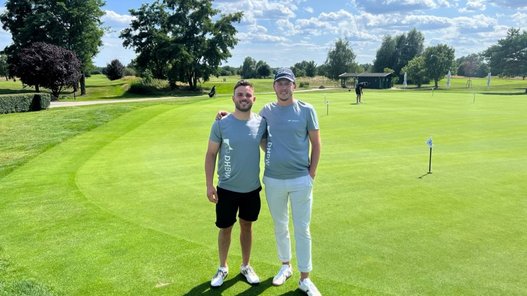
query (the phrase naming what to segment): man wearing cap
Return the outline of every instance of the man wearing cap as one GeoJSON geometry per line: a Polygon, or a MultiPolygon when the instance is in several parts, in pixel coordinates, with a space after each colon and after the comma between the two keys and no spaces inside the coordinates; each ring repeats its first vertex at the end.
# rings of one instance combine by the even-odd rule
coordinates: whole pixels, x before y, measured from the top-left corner
{"type": "Polygon", "coordinates": [[[312,193],[313,184],[320,156],[321,144],[317,116],[313,106],[294,98],[293,94],[296,87],[294,72],[287,68],[282,68],[276,73],[273,85],[277,99],[276,102],[266,104],[259,113],[267,121],[267,142],[265,146],[265,168],[263,181],[265,188],[267,201],[273,220],[279,259],[282,265],[278,273],[273,279],[273,285],[281,285],[292,275],[291,258],[291,241],[288,228],[289,222],[289,215],[288,204],[291,203],[298,268],[300,272],[299,288],[309,295],[320,295],[319,291],[309,278],[309,274],[312,269],[310,224],[313,198],[312,193]],[[311,144],[311,153],[309,156],[309,148],[311,144]]]}

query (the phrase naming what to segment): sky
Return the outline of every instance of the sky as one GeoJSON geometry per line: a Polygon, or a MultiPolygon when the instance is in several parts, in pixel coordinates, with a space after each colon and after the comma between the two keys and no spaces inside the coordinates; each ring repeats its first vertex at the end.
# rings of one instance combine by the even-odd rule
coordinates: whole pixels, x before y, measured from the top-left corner
{"type": "MultiPolygon", "coordinates": [[[[236,24],[238,43],[231,51],[232,57],[222,64],[236,67],[241,66],[246,57],[264,61],[272,67],[291,66],[302,61],[314,61],[318,66],[325,62],[328,52],[339,38],[348,40],[359,64],[372,63],[385,35],[393,36],[407,33],[414,28],[423,33],[425,40],[425,47],[440,44],[446,44],[455,49],[456,58],[483,51],[505,37],[508,29],[512,27],[527,31],[527,0],[337,0],[215,0],[212,5],[223,13],[242,11],[244,16],[241,22],[236,24]]],[[[119,37],[120,31],[127,27],[132,19],[129,9],[137,9],[144,3],[149,3],[153,0],[106,0],[106,5],[102,8],[105,12],[102,20],[108,29],[103,38],[103,45],[94,60],[95,65],[104,66],[114,59],[118,59],[126,66],[135,56],[133,49],[123,47],[122,41],[119,37]]],[[[12,43],[11,35],[0,27],[0,50],[12,43]]],[[[0,0],[0,11],[5,11],[5,0],[0,0]]]]}

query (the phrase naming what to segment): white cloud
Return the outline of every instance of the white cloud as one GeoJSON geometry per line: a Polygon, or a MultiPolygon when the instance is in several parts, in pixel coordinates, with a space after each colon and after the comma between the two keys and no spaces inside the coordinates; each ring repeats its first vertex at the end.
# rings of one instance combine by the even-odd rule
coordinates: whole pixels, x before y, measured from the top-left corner
{"type": "Polygon", "coordinates": [[[523,30],[527,30],[527,13],[519,12],[516,13],[511,16],[514,21],[518,26],[519,27],[525,29],[523,30]]]}
{"type": "Polygon", "coordinates": [[[449,1],[444,0],[352,0],[356,7],[367,12],[376,14],[381,13],[388,13],[410,11],[422,10],[426,10],[433,9],[441,7],[450,7],[449,1]]]}
{"type": "Polygon", "coordinates": [[[501,6],[511,8],[527,8],[527,1],[523,0],[495,0],[491,2],[493,3],[492,4],[499,6],[501,6]]]}
{"type": "Polygon", "coordinates": [[[223,13],[231,13],[240,11],[244,11],[244,22],[252,24],[256,23],[259,20],[274,20],[286,18],[293,18],[296,16],[295,12],[298,8],[294,3],[294,1],[289,0],[277,2],[266,0],[226,1],[218,1],[217,6],[223,13]]]}
{"type": "Polygon", "coordinates": [[[124,26],[128,26],[134,18],[133,16],[129,15],[122,15],[110,10],[105,10],[105,14],[101,18],[103,22],[107,22],[115,24],[119,24],[124,26]]]}
{"type": "Polygon", "coordinates": [[[485,0],[468,0],[465,7],[461,8],[459,11],[463,13],[477,11],[484,11],[486,8],[485,0]]]}

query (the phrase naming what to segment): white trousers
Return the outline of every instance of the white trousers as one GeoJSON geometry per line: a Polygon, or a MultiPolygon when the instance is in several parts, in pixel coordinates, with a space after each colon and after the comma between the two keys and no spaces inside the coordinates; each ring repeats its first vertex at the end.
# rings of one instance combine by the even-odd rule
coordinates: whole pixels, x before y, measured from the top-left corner
{"type": "Polygon", "coordinates": [[[310,175],[306,176],[292,179],[276,179],[263,176],[263,181],[265,188],[267,203],[274,222],[274,229],[278,252],[279,261],[286,262],[291,260],[291,241],[289,233],[289,209],[288,205],[290,200],[293,221],[296,251],[299,272],[310,272],[312,269],[310,224],[312,208],[312,196],[313,180],[310,175]]]}

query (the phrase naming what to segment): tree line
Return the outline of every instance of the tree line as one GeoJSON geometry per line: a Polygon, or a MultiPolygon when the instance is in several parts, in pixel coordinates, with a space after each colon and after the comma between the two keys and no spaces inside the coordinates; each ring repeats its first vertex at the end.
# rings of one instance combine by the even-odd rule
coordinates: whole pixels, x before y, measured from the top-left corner
{"type": "MultiPolygon", "coordinates": [[[[191,89],[197,89],[200,81],[208,81],[210,77],[233,73],[244,78],[270,77],[273,70],[265,61],[258,61],[248,56],[239,68],[220,66],[231,57],[231,50],[237,43],[235,24],[241,21],[243,12],[224,14],[212,7],[212,0],[156,0],[139,8],[129,10],[134,19],[120,34],[124,46],[135,51],[136,57],[128,67],[122,66],[119,61],[112,61],[106,70],[113,78],[123,74],[123,68],[134,68],[134,73],[168,81],[171,87],[177,88],[179,82],[191,89]]],[[[104,29],[102,20],[104,0],[6,0],[6,9],[0,16],[2,27],[12,35],[13,43],[5,48],[0,56],[0,74],[17,77],[26,85],[33,86],[38,90],[40,86],[50,89],[56,97],[66,87],[80,88],[81,95],[85,94],[85,78],[94,67],[92,60],[102,44],[104,29]]],[[[310,77],[321,75],[336,81],[341,73],[382,72],[391,72],[399,82],[407,72],[407,78],[418,86],[431,80],[437,85],[439,80],[449,71],[455,74],[467,76],[484,76],[491,71],[493,75],[510,76],[527,76],[527,32],[510,28],[506,37],[484,51],[456,59],[454,48],[441,44],[424,48],[424,35],[415,29],[407,33],[394,36],[385,36],[372,64],[359,65],[356,61],[356,56],[348,40],[340,37],[329,50],[325,62],[320,65],[308,60],[301,61],[291,66],[296,75],[310,77]]]]}

